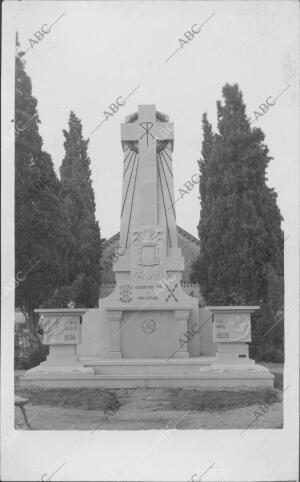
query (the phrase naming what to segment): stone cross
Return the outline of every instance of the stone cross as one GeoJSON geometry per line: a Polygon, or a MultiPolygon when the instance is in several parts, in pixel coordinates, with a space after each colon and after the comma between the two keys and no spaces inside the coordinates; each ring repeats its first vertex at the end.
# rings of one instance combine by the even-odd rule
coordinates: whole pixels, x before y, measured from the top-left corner
{"type": "Polygon", "coordinates": [[[158,199],[157,195],[158,191],[157,152],[157,140],[174,140],[174,134],[173,123],[157,121],[155,105],[140,105],[138,108],[138,118],[136,122],[130,123],[125,123],[121,125],[121,137],[122,141],[138,141],[139,158],[138,173],[138,188],[140,212],[140,217],[139,221],[141,225],[157,225],[157,207],[158,199]]]}

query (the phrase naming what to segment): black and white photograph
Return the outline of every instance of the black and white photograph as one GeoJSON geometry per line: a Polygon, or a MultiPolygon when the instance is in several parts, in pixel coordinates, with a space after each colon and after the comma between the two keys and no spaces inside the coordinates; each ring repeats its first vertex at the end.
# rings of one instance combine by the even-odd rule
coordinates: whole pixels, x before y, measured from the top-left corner
{"type": "Polygon", "coordinates": [[[9,0],[2,3],[2,138],[1,387],[1,480],[6,481],[253,481],[299,481],[299,2],[292,0],[175,1],[171,0],[77,1],[9,0]]]}

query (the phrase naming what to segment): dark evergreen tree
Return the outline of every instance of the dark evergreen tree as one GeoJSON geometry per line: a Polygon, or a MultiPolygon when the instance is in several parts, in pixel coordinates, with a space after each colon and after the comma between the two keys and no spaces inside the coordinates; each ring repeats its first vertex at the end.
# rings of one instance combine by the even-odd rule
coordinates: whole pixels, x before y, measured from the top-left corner
{"type": "Polygon", "coordinates": [[[192,280],[200,283],[202,293],[207,303],[212,304],[251,305],[258,304],[262,306],[260,313],[254,318],[253,329],[254,345],[258,356],[263,355],[276,340],[277,347],[282,346],[282,323],[270,331],[268,340],[263,336],[274,323],[283,306],[274,305],[274,294],[283,289],[283,233],[281,229],[282,218],[276,202],[277,196],[273,189],[267,186],[266,169],[270,160],[262,131],[258,128],[251,129],[249,121],[246,115],[241,93],[236,85],[226,85],[223,89],[224,104],[217,102],[218,118],[218,132],[214,137],[205,117],[203,122],[204,138],[200,171],[202,176],[200,184],[201,206],[201,220],[199,226],[201,249],[199,258],[194,265],[192,280]]]}
{"type": "Polygon", "coordinates": [[[49,301],[47,305],[58,306],[66,306],[71,299],[75,302],[76,306],[91,307],[98,306],[100,279],[100,267],[101,245],[99,225],[95,218],[95,207],[94,192],[92,186],[90,166],[90,161],[87,151],[89,141],[83,139],[81,122],[72,111],[69,120],[69,131],[63,131],[65,139],[64,145],[65,149],[65,156],[60,171],[65,215],[67,220],[68,233],[68,240],[63,267],[63,284],[49,301]]]}
{"type": "Polygon", "coordinates": [[[17,40],[17,50],[15,62],[15,205],[15,239],[16,307],[21,309],[27,317],[32,341],[37,341],[36,333],[37,329],[37,318],[34,314],[34,308],[38,307],[41,302],[49,298],[60,281],[60,268],[65,231],[65,224],[62,213],[60,197],[60,184],[55,174],[51,157],[42,148],[43,141],[39,133],[39,126],[40,122],[37,110],[37,100],[33,97],[31,81],[25,71],[25,66],[22,58],[23,54],[17,40]]]}
{"type": "MultiPolygon", "coordinates": [[[[214,140],[214,136],[211,124],[208,121],[206,112],[205,114],[204,112],[202,121],[203,125],[203,135],[202,152],[201,150],[202,158],[198,162],[200,174],[200,179],[199,188],[201,203],[201,210],[205,210],[207,207],[207,180],[208,182],[207,168],[210,156],[213,148],[214,140]]],[[[199,225],[198,230],[199,232],[200,227],[199,225]]]]}
{"type": "MultiPolygon", "coordinates": [[[[207,222],[208,204],[208,186],[207,188],[208,180],[208,174],[207,172],[209,160],[214,144],[214,136],[212,127],[207,118],[207,114],[204,112],[202,120],[203,136],[202,149],[201,153],[202,157],[198,162],[200,177],[199,187],[201,211],[200,221],[197,227],[198,229],[199,238],[205,235],[205,229],[203,229],[203,223],[207,222]]],[[[199,256],[195,262],[194,261],[192,272],[192,278],[193,282],[199,282],[200,265],[199,267],[200,260],[199,256]]],[[[208,279],[208,265],[204,265],[202,261],[201,271],[203,279],[208,279]]]]}

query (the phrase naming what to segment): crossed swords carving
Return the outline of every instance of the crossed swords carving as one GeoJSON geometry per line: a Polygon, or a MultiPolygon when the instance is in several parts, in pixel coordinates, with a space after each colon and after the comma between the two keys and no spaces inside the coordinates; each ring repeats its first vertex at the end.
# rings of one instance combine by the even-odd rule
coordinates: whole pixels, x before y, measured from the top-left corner
{"type": "Polygon", "coordinates": [[[165,286],[169,292],[169,294],[165,301],[166,303],[172,296],[177,303],[178,301],[178,300],[174,294],[175,289],[179,286],[178,285],[177,283],[171,290],[166,284],[165,286]]]}

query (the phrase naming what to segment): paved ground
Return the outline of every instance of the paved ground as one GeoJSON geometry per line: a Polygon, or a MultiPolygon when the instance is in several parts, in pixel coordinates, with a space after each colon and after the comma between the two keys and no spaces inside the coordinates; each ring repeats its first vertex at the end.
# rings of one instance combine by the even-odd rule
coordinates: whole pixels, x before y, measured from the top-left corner
{"type": "MultiPolygon", "coordinates": [[[[151,389],[140,388],[128,393],[125,398],[121,398],[121,405],[110,408],[96,409],[65,408],[56,406],[38,405],[27,405],[26,410],[32,429],[43,430],[88,430],[92,432],[96,430],[117,430],[158,429],[162,431],[174,428],[181,429],[237,429],[241,431],[262,428],[282,428],[283,422],[282,403],[280,402],[265,405],[263,411],[256,402],[249,406],[224,410],[189,410],[188,405],[183,409],[173,409],[170,403],[169,389],[151,389]]],[[[269,366],[272,372],[276,374],[276,382],[279,400],[282,396],[279,391],[282,387],[282,365],[269,366]]],[[[26,428],[20,410],[16,408],[15,413],[16,426],[21,429],[26,428]]],[[[206,396],[203,389],[193,393],[193,398],[206,396]]],[[[219,398],[223,390],[218,390],[216,394],[219,398]]],[[[191,398],[191,392],[186,394],[186,399],[191,398]]],[[[240,391],[234,388],[234,396],[240,391]]]]}

